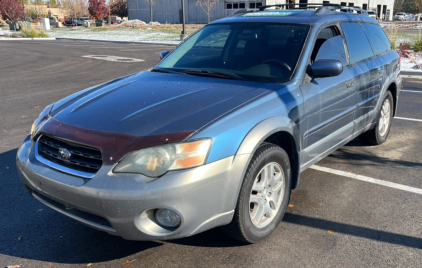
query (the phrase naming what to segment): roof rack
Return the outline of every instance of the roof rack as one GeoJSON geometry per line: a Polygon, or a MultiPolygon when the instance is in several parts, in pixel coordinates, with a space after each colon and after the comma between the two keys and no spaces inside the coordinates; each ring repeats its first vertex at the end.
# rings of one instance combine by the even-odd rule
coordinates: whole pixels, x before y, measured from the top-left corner
{"type": "Polygon", "coordinates": [[[287,9],[318,9],[323,6],[332,6],[339,7],[341,6],[337,4],[323,3],[298,3],[294,4],[283,4],[267,5],[259,7],[259,11],[264,11],[265,9],[273,7],[287,9]]]}
{"type": "Polygon", "coordinates": [[[238,10],[230,15],[229,17],[234,17],[243,15],[249,13],[257,12],[259,10],[257,9],[242,9],[238,10]]]}
{"type": "Polygon", "coordinates": [[[367,11],[358,7],[352,7],[342,6],[338,4],[324,3],[298,3],[296,4],[284,4],[268,5],[259,7],[259,11],[263,11],[266,9],[273,7],[280,9],[280,8],[285,9],[316,9],[315,14],[321,14],[329,12],[333,12],[339,10],[344,12],[348,12],[353,13],[353,11],[356,11],[356,13],[361,14],[367,14],[367,11]]]}

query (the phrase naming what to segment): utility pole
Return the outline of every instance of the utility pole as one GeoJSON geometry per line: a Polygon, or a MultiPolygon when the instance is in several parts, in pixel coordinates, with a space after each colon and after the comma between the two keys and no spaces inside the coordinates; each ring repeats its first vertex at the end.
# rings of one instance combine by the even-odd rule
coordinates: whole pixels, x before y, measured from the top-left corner
{"type": "Polygon", "coordinates": [[[180,40],[183,41],[187,36],[185,29],[185,11],[184,0],[181,0],[182,8],[182,31],[180,36],[180,40]]]}

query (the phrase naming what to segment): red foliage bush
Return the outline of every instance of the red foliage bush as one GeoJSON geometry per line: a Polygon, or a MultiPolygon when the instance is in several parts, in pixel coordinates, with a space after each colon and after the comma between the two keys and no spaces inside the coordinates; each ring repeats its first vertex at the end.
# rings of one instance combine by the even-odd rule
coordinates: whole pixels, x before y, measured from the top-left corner
{"type": "Polygon", "coordinates": [[[7,19],[11,20],[12,22],[16,22],[20,20],[23,20],[25,15],[24,14],[23,6],[19,0],[0,0],[0,14],[1,14],[7,19]]]}

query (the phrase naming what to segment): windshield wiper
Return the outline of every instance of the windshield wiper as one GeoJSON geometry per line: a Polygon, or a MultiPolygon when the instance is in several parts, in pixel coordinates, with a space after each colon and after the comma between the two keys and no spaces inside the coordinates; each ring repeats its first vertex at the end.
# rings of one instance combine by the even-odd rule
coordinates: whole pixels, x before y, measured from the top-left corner
{"type": "Polygon", "coordinates": [[[156,69],[152,69],[149,71],[154,72],[166,73],[177,74],[184,74],[184,73],[179,71],[175,71],[164,69],[160,69],[154,68],[156,69]]]}
{"type": "Polygon", "coordinates": [[[187,71],[183,71],[183,73],[191,75],[204,76],[209,77],[213,77],[227,79],[240,80],[244,80],[244,78],[238,75],[230,73],[223,72],[219,72],[202,70],[185,70],[187,71]]]}

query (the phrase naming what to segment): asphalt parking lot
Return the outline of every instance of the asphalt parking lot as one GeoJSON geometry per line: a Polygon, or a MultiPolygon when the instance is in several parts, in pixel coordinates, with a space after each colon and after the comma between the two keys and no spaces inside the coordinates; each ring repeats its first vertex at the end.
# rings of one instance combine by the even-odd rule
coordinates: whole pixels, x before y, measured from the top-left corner
{"type": "Polygon", "coordinates": [[[133,267],[411,267],[422,267],[422,78],[405,76],[399,102],[397,118],[393,120],[393,125],[387,142],[379,147],[367,146],[358,139],[351,142],[304,172],[298,188],[292,192],[291,205],[281,224],[267,240],[255,245],[244,245],[226,236],[217,228],[192,237],[171,241],[138,242],[125,240],[88,228],[49,209],[28,195],[20,183],[15,165],[16,150],[29,131],[32,123],[46,105],[85,88],[151,67],[159,58],[159,52],[173,48],[165,46],[98,42],[66,41],[37,42],[10,41],[0,43],[0,266],[19,265],[23,267],[133,267]],[[88,55],[113,56],[144,60],[139,62],[113,61],[83,57],[88,55]]]}

